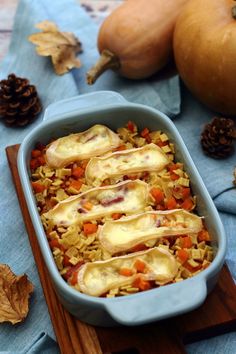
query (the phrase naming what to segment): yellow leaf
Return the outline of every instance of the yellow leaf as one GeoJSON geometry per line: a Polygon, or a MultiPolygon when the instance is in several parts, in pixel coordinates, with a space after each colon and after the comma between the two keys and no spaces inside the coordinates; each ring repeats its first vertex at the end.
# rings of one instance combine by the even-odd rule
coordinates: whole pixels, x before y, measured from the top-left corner
{"type": "Polygon", "coordinates": [[[82,52],[81,45],[80,41],[70,32],[60,32],[58,28],[54,22],[45,20],[39,23],[34,27],[41,29],[43,31],[31,35],[28,37],[29,41],[35,44],[37,53],[42,56],[51,56],[52,61],[56,74],[61,75],[67,72],[71,69],[75,67],[81,67],[81,61],[75,57],[76,54],[82,52]]]}
{"type": "Polygon", "coordinates": [[[10,322],[13,324],[20,322],[27,316],[29,310],[28,305],[29,296],[33,291],[33,286],[31,282],[27,279],[27,275],[23,275],[17,276],[12,272],[9,266],[4,264],[0,264],[0,322],[10,322]]]}

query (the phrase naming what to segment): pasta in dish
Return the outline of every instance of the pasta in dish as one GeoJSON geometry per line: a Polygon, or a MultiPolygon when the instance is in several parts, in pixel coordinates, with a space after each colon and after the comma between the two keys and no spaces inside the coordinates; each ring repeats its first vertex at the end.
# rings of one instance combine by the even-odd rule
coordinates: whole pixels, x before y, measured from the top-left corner
{"type": "Polygon", "coordinates": [[[30,164],[32,188],[36,199],[38,209],[58,271],[67,283],[79,291],[91,296],[113,297],[132,294],[184,280],[197,274],[209,266],[214,257],[210,234],[206,228],[203,216],[199,216],[196,211],[197,199],[192,193],[190,180],[183,164],[175,159],[175,146],[164,131],[151,131],[147,128],[140,130],[132,121],[128,121],[125,127],[118,128],[116,132],[103,125],[97,124],[85,131],[68,135],[53,141],[46,145],[38,143],[32,151],[30,164]]]}

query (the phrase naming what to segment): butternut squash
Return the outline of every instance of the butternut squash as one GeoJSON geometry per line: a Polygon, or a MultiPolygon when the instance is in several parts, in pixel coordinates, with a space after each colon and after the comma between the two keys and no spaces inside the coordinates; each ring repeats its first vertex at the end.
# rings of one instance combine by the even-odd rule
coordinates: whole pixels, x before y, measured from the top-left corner
{"type": "Polygon", "coordinates": [[[168,62],[172,53],[172,41],[174,28],[176,20],[183,7],[188,0],[126,0],[105,19],[99,30],[97,45],[101,56],[97,63],[87,74],[87,82],[92,85],[96,80],[105,70],[110,69],[117,71],[124,77],[132,79],[143,79],[149,77],[164,67],[168,62]]]}
{"type": "Polygon", "coordinates": [[[180,76],[190,91],[204,104],[210,108],[215,112],[230,116],[236,115],[236,3],[232,0],[189,0],[177,20],[174,35],[174,53],[176,65],[180,76]]]}

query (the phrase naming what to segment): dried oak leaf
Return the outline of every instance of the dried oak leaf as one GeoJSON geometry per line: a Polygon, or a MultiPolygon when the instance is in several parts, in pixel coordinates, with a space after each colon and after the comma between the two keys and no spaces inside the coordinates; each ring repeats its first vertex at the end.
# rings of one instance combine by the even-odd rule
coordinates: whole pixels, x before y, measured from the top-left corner
{"type": "Polygon", "coordinates": [[[33,287],[32,283],[28,280],[27,275],[23,275],[17,276],[12,272],[9,266],[4,264],[0,264],[0,322],[10,322],[13,324],[20,322],[27,316],[29,308],[28,307],[28,302],[30,294],[33,292],[33,287]]]}
{"type": "Polygon", "coordinates": [[[28,38],[30,42],[36,44],[36,50],[39,55],[44,56],[51,56],[52,61],[56,74],[61,75],[67,72],[71,69],[75,67],[81,67],[81,61],[75,57],[76,54],[82,52],[81,43],[72,33],[68,32],[60,32],[58,28],[54,22],[45,20],[35,25],[35,27],[42,30],[42,32],[32,34],[28,38]]]}

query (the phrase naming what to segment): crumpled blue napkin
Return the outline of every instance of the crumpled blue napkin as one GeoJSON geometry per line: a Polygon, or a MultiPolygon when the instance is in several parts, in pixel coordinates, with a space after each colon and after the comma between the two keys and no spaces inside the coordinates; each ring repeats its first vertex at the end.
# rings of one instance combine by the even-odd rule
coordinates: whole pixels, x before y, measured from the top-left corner
{"type": "MultiPolygon", "coordinates": [[[[97,90],[111,90],[119,92],[128,100],[149,105],[162,111],[174,119],[175,123],[187,145],[198,168],[219,210],[224,211],[221,215],[226,228],[230,244],[227,258],[231,271],[236,275],[235,262],[236,243],[233,237],[236,218],[232,213],[236,213],[236,191],[232,189],[232,174],[235,157],[220,162],[209,159],[203,155],[199,145],[199,136],[204,124],[212,117],[212,113],[203,107],[186,92],[182,92],[182,106],[180,115],[180,89],[178,76],[163,80],[152,79],[136,82],[122,79],[112,72],[105,73],[94,86],[88,86],[85,82],[85,74],[98,57],[96,48],[97,26],[78,4],[72,0],[55,0],[51,2],[44,0],[20,0],[16,15],[12,40],[8,54],[0,67],[0,79],[6,78],[8,74],[14,72],[17,76],[26,77],[35,85],[43,104],[44,110],[50,103],[72,96],[97,90]],[[29,35],[36,32],[34,24],[46,19],[56,22],[61,30],[73,32],[82,42],[84,51],[80,56],[83,66],[80,70],[74,69],[69,73],[58,77],[54,72],[49,59],[36,54],[34,45],[26,40],[29,35]]],[[[35,290],[30,301],[30,311],[25,321],[13,328],[10,324],[0,324],[0,353],[58,353],[59,351],[40,284],[37,271],[25,228],[4,150],[6,146],[21,142],[27,133],[42,120],[43,113],[30,125],[24,129],[16,128],[9,129],[0,122],[0,143],[1,149],[0,166],[1,170],[0,179],[1,190],[0,197],[1,218],[0,223],[1,232],[0,239],[1,245],[0,262],[9,264],[16,274],[26,273],[35,286],[35,290]]],[[[210,353],[211,343],[216,349],[219,338],[202,343],[196,343],[187,347],[189,353],[210,353]]],[[[234,353],[234,348],[229,341],[227,336],[222,336],[225,343],[224,352],[234,353]]]]}

